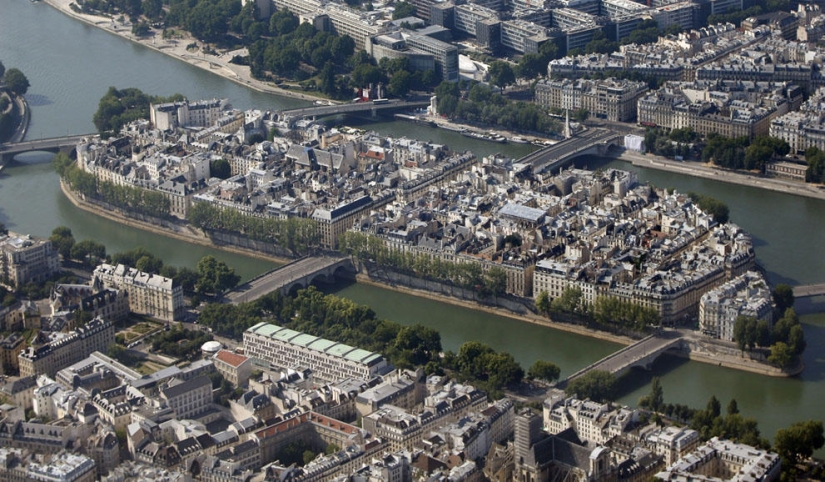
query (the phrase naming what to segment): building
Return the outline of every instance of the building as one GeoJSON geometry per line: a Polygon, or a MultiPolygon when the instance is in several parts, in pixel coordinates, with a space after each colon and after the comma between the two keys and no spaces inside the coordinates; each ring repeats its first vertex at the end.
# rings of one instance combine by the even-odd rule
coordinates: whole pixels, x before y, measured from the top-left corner
{"type": "Polygon", "coordinates": [[[770,327],[773,317],[772,293],[762,275],[754,271],[750,271],[702,295],[700,303],[699,320],[700,330],[706,335],[729,341],[734,341],[734,327],[738,316],[745,316],[767,321],[770,327]]]}
{"type": "Polygon", "coordinates": [[[769,176],[784,178],[801,182],[805,182],[807,178],[808,165],[804,163],[783,161],[778,160],[770,162],[765,165],[765,173],[769,176]]]}
{"type": "Polygon", "coordinates": [[[187,380],[181,380],[177,378],[172,378],[165,386],[160,389],[160,396],[174,412],[178,419],[196,418],[208,411],[212,404],[212,383],[209,377],[202,375],[195,378],[187,380]]]}
{"type": "Polygon", "coordinates": [[[29,409],[33,407],[33,396],[36,386],[36,380],[34,376],[23,376],[0,386],[0,395],[6,398],[12,404],[25,410],[29,409]]]}
{"type": "Polygon", "coordinates": [[[19,365],[18,356],[27,346],[24,338],[19,333],[12,333],[0,341],[0,373],[7,375],[11,375],[19,373],[19,365]]]}
{"type": "Polygon", "coordinates": [[[636,118],[637,102],[649,89],[647,83],[616,79],[594,80],[554,80],[546,79],[540,81],[536,84],[535,91],[536,102],[545,107],[568,110],[586,109],[592,117],[624,122],[631,121],[636,118]]]}
{"type": "Polygon", "coordinates": [[[457,82],[459,79],[458,47],[449,43],[424,35],[410,34],[404,36],[407,45],[418,51],[424,52],[433,56],[435,63],[435,72],[444,80],[451,82],[457,82]]]}
{"type": "Polygon", "coordinates": [[[180,127],[209,127],[215,124],[223,115],[228,106],[228,99],[215,99],[206,101],[192,102],[187,101],[150,105],[150,122],[158,129],[163,131],[180,127]]]}
{"type": "Polygon", "coordinates": [[[246,385],[249,379],[252,368],[252,360],[246,356],[226,350],[219,350],[212,358],[216,370],[222,374],[225,379],[237,387],[242,387],[246,385]]]}
{"type": "Polygon", "coordinates": [[[21,287],[29,283],[43,283],[59,272],[60,268],[59,254],[52,243],[47,239],[35,238],[29,235],[22,235],[9,232],[7,235],[0,234],[0,284],[5,283],[15,287],[21,287]]]}
{"type": "Polygon", "coordinates": [[[770,131],[772,120],[790,111],[791,100],[802,94],[798,87],[781,82],[725,81],[706,81],[698,80],[694,82],[670,82],[657,91],[650,93],[638,99],[638,122],[643,125],[658,126],[667,129],[691,128],[702,136],[714,133],[733,138],[744,137],[752,138],[759,135],[767,135],[770,131]]]}
{"type": "Polygon", "coordinates": [[[262,322],[244,331],[244,352],[249,356],[271,366],[286,368],[306,367],[312,370],[315,377],[330,382],[345,378],[369,379],[389,371],[390,367],[382,355],[299,332],[276,325],[262,322]]]}
{"type": "Polygon", "coordinates": [[[21,352],[18,357],[20,376],[26,376],[44,374],[53,378],[58,371],[82,360],[96,351],[107,352],[109,346],[115,342],[114,324],[110,321],[99,318],[95,318],[85,325],[67,334],[60,333],[47,343],[42,345],[34,345],[21,352]]]}
{"type": "Polygon", "coordinates": [[[714,437],[706,443],[668,467],[665,471],[656,474],[657,479],[670,481],[685,482],[693,480],[726,480],[734,482],[759,481],[778,481],[781,470],[781,461],[777,454],[746,445],[714,437]]]}
{"type": "Polygon", "coordinates": [[[30,455],[28,450],[20,449],[0,448],[0,479],[12,481],[24,481],[31,480],[43,482],[94,482],[98,474],[96,463],[93,459],[83,455],[71,453],[64,451],[58,454],[41,458],[30,455]]]}
{"type": "Polygon", "coordinates": [[[337,240],[339,236],[352,227],[354,220],[362,213],[372,205],[372,199],[368,196],[362,196],[362,197],[343,203],[335,207],[329,208],[316,208],[311,215],[312,219],[317,222],[321,240],[321,245],[330,249],[335,249],[337,246],[337,240]]]}
{"type": "Polygon", "coordinates": [[[180,319],[184,312],[183,288],[176,284],[172,279],[149,273],[145,273],[121,264],[115,267],[104,263],[95,268],[94,276],[107,288],[125,291],[128,295],[130,311],[143,314],[163,320],[170,321],[180,319]]]}

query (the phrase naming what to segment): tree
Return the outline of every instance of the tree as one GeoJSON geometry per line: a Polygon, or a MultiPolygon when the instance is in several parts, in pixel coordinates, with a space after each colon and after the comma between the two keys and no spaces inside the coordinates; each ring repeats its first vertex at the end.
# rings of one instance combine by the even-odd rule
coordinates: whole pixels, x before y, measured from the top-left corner
{"type": "Polygon", "coordinates": [[[18,68],[12,68],[7,70],[6,70],[2,78],[3,82],[10,91],[17,95],[24,95],[30,86],[29,82],[25,75],[18,68]]]}
{"type": "Polygon", "coordinates": [[[577,109],[571,113],[571,119],[581,123],[585,122],[589,116],[589,111],[586,109],[577,109]]]}
{"type": "Polygon", "coordinates": [[[1,79],[4,75],[6,70],[4,65],[3,64],[1,60],[0,62],[0,77],[1,79]]]}
{"type": "Polygon", "coordinates": [[[727,407],[727,415],[732,415],[737,414],[739,413],[738,404],[736,400],[735,399],[731,399],[727,407]]]}
{"type": "Polygon", "coordinates": [[[771,348],[771,353],[768,357],[769,362],[782,368],[785,368],[789,366],[793,359],[793,353],[786,343],[780,341],[775,343],[771,348]]]}
{"type": "Polygon", "coordinates": [[[196,287],[196,291],[200,294],[212,294],[219,296],[225,291],[236,286],[240,280],[240,276],[235,273],[234,269],[229,268],[223,261],[218,261],[214,256],[208,255],[199,261],[197,267],[199,278],[196,287]]]}
{"type": "Polygon", "coordinates": [[[688,195],[696,204],[700,209],[712,215],[715,221],[721,224],[727,223],[729,219],[729,209],[727,205],[720,201],[712,197],[699,194],[693,192],[689,192],[688,195]]]}
{"type": "Polygon", "coordinates": [[[62,258],[65,260],[71,259],[71,252],[74,245],[75,241],[70,228],[63,226],[58,226],[60,227],[54,228],[49,239],[53,244],[62,258]]]}
{"type": "Polygon", "coordinates": [[[661,385],[660,377],[653,377],[651,385],[651,392],[648,399],[648,404],[649,408],[655,412],[659,412],[664,404],[663,389],[661,385]]]}
{"type": "Polygon", "coordinates": [[[220,179],[228,179],[231,175],[231,167],[228,161],[222,158],[215,160],[210,162],[210,173],[212,177],[216,177],[220,179]]]}
{"type": "Polygon", "coordinates": [[[490,63],[488,71],[491,83],[499,87],[503,91],[509,85],[514,84],[516,80],[515,74],[509,63],[502,61],[495,61],[490,63]]]}
{"type": "Polygon", "coordinates": [[[779,429],[776,433],[774,439],[774,446],[777,452],[783,460],[783,464],[793,465],[803,461],[812,456],[813,452],[822,448],[825,443],[825,438],[822,421],[809,420],[804,422],[798,422],[785,429],[779,429]]]}
{"type": "Polygon", "coordinates": [[[548,383],[551,383],[559,379],[560,374],[560,368],[556,365],[550,362],[542,360],[536,360],[528,371],[528,378],[543,380],[548,383]]]}
{"type": "Polygon", "coordinates": [[[579,308],[582,297],[582,293],[581,289],[575,286],[566,286],[562,292],[562,295],[557,298],[552,300],[551,306],[551,310],[554,311],[566,313],[575,313],[579,308]]]}
{"type": "Polygon", "coordinates": [[[7,235],[9,231],[8,230],[4,224],[5,223],[0,222],[0,235],[7,235]]]}
{"type": "Polygon", "coordinates": [[[721,414],[721,404],[717,398],[713,394],[707,404],[706,410],[710,415],[713,418],[719,417],[721,414]]]}
{"type": "Polygon", "coordinates": [[[795,300],[792,287],[786,284],[777,284],[773,292],[773,299],[776,306],[776,312],[784,315],[789,308],[793,308],[795,300]]]}
{"type": "Polygon", "coordinates": [[[536,299],[535,306],[539,313],[547,314],[550,310],[551,305],[548,292],[546,291],[541,291],[536,299]]]}
{"type": "Polygon", "coordinates": [[[403,97],[407,95],[411,89],[413,77],[408,71],[401,70],[396,72],[393,75],[388,86],[388,90],[390,94],[396,97],[403,97]]]}
{"type": "Polygon", "coordinates": [[[576,396],[583,399],[589,399],[600,402],[612,401],[615,397],[617,386],[616,376],[607,371],[593,370],[571,381],[565,390],[568,396],[576,396]]]}
{"type": "Polygon", "coordinates": [[[402,1],[395,4],[394,10],[392,16],[393,19],[396,20],[416,15],[416,7],[410,3],[402,1]]]}
{"type": "Polygon", "coordinates": [[[141,6],[144,15],[148,18],[152,19],[156,19],[160,17],[163,12],[162,8],[163,4],[162,0],[143,0],[141,6]]]}
{"type": "Polygon", "coordinates": [[[71,249],[71,258],[77,260],[84,262],[84,264],[95,265],[97,261],[106,257],[106,249],[104,245],[93,240],[85,240],[75,244],[71,249]]]}

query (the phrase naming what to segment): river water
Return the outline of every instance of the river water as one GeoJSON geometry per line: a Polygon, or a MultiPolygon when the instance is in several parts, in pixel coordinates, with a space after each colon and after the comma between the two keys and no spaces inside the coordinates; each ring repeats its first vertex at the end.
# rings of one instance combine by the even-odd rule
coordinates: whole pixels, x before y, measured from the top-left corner
{"type": "MultiPolygon", "coordinates": [[[[109,87],[137,87],[147,93],[165,95],[179,92],[193,99],[226,97],[238,108],[280,109],[304,104],[300,101],[259,93],[76,21],[43,4],[20,0],[0,0],[0,59],[7,68],[18,67],[28,76],[31,86],[27,97],[32,109],[32,122],[27,139],[93,132],[92,116],[99,100],[109,87]]],[[[744,415],[758,418],[763,434],[771,437],[776,429],[801,419],[823,419],[822,401],[825,397],[825,315],[803,316],[808,347],[805,357],[807,369],[799,378],[775,379],[704,364],[665,357],[656,363],[651,373],[635,372],[623,379],[623,402],[632,405],[646,392],[651,375],[661,376],[666,401],[702,407],[713,393],[725,404],[734,397],[744,415]]],[[[685,191],[697,191],[719,198],[731,207],[731,218],[753,234],[758,257],[774,282],[806,283],[825,282],[825,261],[820,245],[825,236],[825,202],[639,168],[617,161],[588,159],[581,162],[593,168],[605,165],[637,171],[641,180],[685,191]]],[[[32,153],[18,158],[19,162],[7,167],[0,176],[0,222],[17,231],[46,237],[56,225],[69,225],[78,240],[92,238],[105,244],[110,253],[143,245],[173,265],[193,267],[202,256],[210,253],[230,263],[245,279],[271,268],[275,264],[196,246],[123,226],[77,209],[60,194],[57,177],[49,164],[50,155],[32,153]]],[[[526,367],[539,358],[558,363],[564,376],[612,352],[618,345],[361,284],[328,287],[333,292],[370,306],[382,317],[406,324],[420,323],[439,329],[445,348],[455,350],[465,340],[479,340],[511,353],[526,367]]],[[[471,149],[479,155],[501,152],[515,157],[529,153],[531,146],[478,142],[447,131],[412,124],[387,121],[360,126],[389,135],[407,136],[446,144],[455,149],[471,149]]]]}

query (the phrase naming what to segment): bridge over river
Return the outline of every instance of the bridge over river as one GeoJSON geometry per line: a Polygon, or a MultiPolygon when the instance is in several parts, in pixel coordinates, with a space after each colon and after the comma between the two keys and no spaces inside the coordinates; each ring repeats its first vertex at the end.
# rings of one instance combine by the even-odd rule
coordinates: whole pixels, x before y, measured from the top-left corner
{"type": "Polygon", "coordinates": [[[419,108],[429,106],[430,100],[409,101],[397,100],[388,100],[384,102],[363,102],[347,104],[316,106],[281,111],[281,115],[287,117],[319,117],[333,115],[361,113],[370,113],[374,114],[381,110],[404,109],[419,108]]]}
{"type": "Polygon", "coordinates": [[[557,388],[565,388],[569,382],[595,370],[606,371],[619,377],[634,367],[649,369],[654,361],[661,355],[672,348],[679,346],[683,340],[677,331],[662,331],[640,340],[582,369],[556,384],[557,388]]]}
{"type": "Polygon", "coordinates": [[[534,173],[539,173],[545,171],[552,171],[565,165],[576,157],[589,154],[596,154],[605,155],[608,148],[613,145],[620,145],[620,140],[623,135],[609,129],[599,128],[591,128],[577,135],[536,151],[520,159],[517,163],[529,165],[534,173]]]}
{"type": "Polygon", "coordinates": [[[316,281],[331,282],[338,276],[355,271],[349,258],[321,256],[310,256],[292,262],[258,276],[229,292],[224,296],[228,301],[234,304],[253,301],[275,291],[280,291],[284,296],[295,290],[305,288],[316,281]]]}
{"type": "Polygon", "coordinates": [[[82,135],[75,135],[12,143],[0,144],[0,164],[7,160],[11,160],[14,156],[25,152],[36,151],[64,152],[68,153],[74,150],[78,142],[87,137],[93,136],[95,134],[84,134],[82,135]]]}
{"type": "Polygon", "coordinates": [[[820,284],[815,284],[805,285],[793,287],[793,292],[794,298],[803,298],[810,297],[821,296],[825,295],[825,283],[820,284]]]}

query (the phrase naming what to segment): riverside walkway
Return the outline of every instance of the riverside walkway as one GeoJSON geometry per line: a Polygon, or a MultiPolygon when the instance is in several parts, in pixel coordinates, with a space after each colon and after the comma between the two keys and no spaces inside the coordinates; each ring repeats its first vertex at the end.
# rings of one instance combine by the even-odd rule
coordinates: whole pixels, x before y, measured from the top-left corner
{"type": "Polygon", "coordinates": [[[595,370],[610,372],[617,377],[621,376],[633,367],[640,367],[648,369],[658,357],[670,349],[679,345],[682,341],[682,337],[676,331],[663,331],[649,336],[610,355],[582,369],[559,382],[556,386],[560,388],[566,387],[569,382],[595,370]]]}
{"type": "Polygon", "coordinates": [[[336,273],[340,274],[339,270],[354,271],[351,262],[348,258],[321,256],[312,256],[297,260],[277,268],[252,279],[224,295],[228,301],[234,304],[253,301],[275,291],[280,291],[285,296],[295,289],[302,289],[307,287],[317,280],[328,282],[334,281],[336,273]]]}

